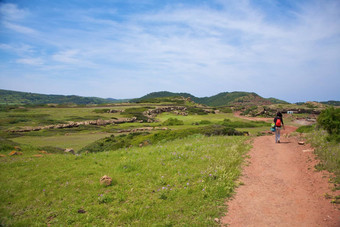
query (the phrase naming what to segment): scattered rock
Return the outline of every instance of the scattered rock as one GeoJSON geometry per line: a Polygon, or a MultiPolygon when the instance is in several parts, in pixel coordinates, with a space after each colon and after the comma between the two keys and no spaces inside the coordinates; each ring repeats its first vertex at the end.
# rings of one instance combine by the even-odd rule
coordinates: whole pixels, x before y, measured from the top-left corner
{"type": "Polygon", "coordinates": [[[6,157],[6,155],[0,154],[0,157],[6,157]]]}
{"type": "Polygon", "coordinates": [[[21,151],[21,148],[18,146],[14,146],[14,149],[18,151],[21,151]]]}
{"type": "Polygon", "coordinates": [[[63,151],[66,153],[70,153],[74,155],[75,153],[73,149],[72,148],[68,148],[63,151]]]}
{"type": "Polygon", "coordinates": [[[306,143],[303,141],[299,141],[298,144],[300,145],[304,145],[306,143]]]}
{"type": "Polygon", "coordinates": [[[7,155],[12,156],[17,155],[21,155],[24,153],[17,151],[14,150],[12,151],[7,155]]]}
{"type": "Polygon", "coordinates": [[[103,184],[107,186],[108,186],[112,184],[112,178],[106,175],[105,174],[102,178],[101,176],[100,182],[103,186],[103,184]]]}
{"type": "Polygon", "coordinates": [[[217,223],[219,223],[221,221],[217,218],[216,218],[213,220],[217,223]]]}
{"type": "Polygon", "coordinates": [[[85,213],[87,212],[83,209],[79,209],[78,212],[79,213],[85,213]]]}

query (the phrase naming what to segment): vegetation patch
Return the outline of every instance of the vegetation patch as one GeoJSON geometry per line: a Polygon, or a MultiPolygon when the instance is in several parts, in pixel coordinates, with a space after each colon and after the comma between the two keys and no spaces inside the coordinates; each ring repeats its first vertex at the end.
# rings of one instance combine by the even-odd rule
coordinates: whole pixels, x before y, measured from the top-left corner
{"type": "Polygon", "coordinates": [[[120,114],[125,116],[128,117],[136,117],[138,121],[139,120],[147,121],[149,119],[145,116],[144,116],[143,112],[149,109],[144,107],[139,107],[137,108],[129,108],[125,109],[125,111],[120,113],[120,114]]]}
{"type": "Polygon", "coordinates": [[[252,121],[248,122],[242,121],[232,121],[229,119],[224,119],[222,123],[221,121],[221,125],[228,126],[226,127],[241,128],[252,128],[265,126],[269,126],[272,124],[262,121],[252,121]]]}
{"type": "Polygon", "coordinates": [[[169,130],[157,132],[152,134],[148,133],[131,133],[127,135],[113,136],[115,135],[101,139],[82,148],[79,152],[100,152],[112,150],[116,150],[121,148],[133,146],[143,146],[151,144],[156,144],[160,142],[165,142],[174,140],[179,138],[183,138],[187,137],[191,135],[198,134],[209,136],[224,135],[244,135],[244,132],[240,132],[232,128],[224,126],[218,125],[213,125],[209,126],[193,128],[189,128],[174,130],[169,130]]]}
{"type": "Polygon", "coordinates": [[[338,108],[330,107],[321,112],[317,119],[318,124],[323,128],[329,133],[328,140],[340,142],[340,108],[338,108]]]}
{"type": "Polygon", "coordinates": [[[308,140],[315,149],[315,153],[318,157],[320,159],[320,163],[316,167],[319,171],[324,169],[334,173],[336,177],[332,181],[336,184],[340,184],[340,129],[340,109],[335,109],[333,106],[321,112],[321,113],[317,119],[318,126],[318,130],[313,130],[308,136],[308,140]]]}
{"type": "Polygon", "coordinates": [[[202,109],[203,108],[193,107],[188,107],[188,113],[192,115],[206,115],[209,114],[202,109]]]}
{"type": "Polygon", "coordinates": [[[0,138],[0,152],[4,151],[5,152],[12,150],[13,150],[16,148],[14,147],[19,145],[19,144],[5,138],[1,137],[0,138]]]}
{"type": "Polygon", "coordinates": [[[296,132],[303,133],[309,133],[315,130],[315,125],[303,125],[305,126],[300,126],[296,131],[296,132]]]}
{"type": "Polygon", "coordinates": [[[105,152],[78,156],[66,155],[45,155],[41,157],[33,157],[25,152],[23,156],[0,158],[1,177],[0,188],[0,225],[5,226],[18,226],[22,225],[31,226],[39,225],[76,226],[153,226],[215,226],[214,218],[222,216],[226,208],[224,203],[226,198],[231,196],[236,185],[235,181],[239,177],[244,155],[251,146],[245,143],[246,137],[207,137],[199,135],[189,137],[162,144],[140,148],[122,149],[112,152],[105,152]],[[110,186],[100,185],[100,179],[104,174],[115,179],[115,183],[110,186]]]}
{"type": "Polygon", "coordinates": [[[95,113],[107,113],[111,110],[109,109],[103,108],[101,109],[96,109],[92,111],[95,113]]]}
{"type": "Polygon", "coordinates": [[[184,122],[181,120],[176,119],[178,118],[170,118],[168,119],[161,124],[164,126],[169,126],[180,125],[184,125],[184,122]]]}

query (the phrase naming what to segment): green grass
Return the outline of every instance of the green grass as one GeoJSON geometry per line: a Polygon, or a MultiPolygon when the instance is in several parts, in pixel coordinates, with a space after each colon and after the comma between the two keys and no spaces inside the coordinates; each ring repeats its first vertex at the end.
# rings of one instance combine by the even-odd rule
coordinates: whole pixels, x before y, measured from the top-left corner
{"type": "Polygon", "coordinates": [[[72,133],[74,134],[62,135],[50,136],[46,137],[34,136],[26,136],[14,138],[13,137],[12,141],[22,144],[30,145],[35,146],[50,146],[62,148],[72,148],[76,151],[90,143],[100,139],[112,135],[109,133],[77,133],[79,134],[72,133]]]}
{"type": "Polygon", "coordinates": [[[305,126],[300,126],[296,131],[296,132],[303,133],[309,133],[314,131],[315,129],[315,125],[303,125],[305,126]]]}
{"type": "MultiPolygon", "coordinates": [[[[104,119],[121,118],[122,116],[118,113],[97,113],[93,111],[99,108],[92,107],[84,108],[77,107],[71,108],[48,108],[27,108],[25,112],[23,113],[16,111],[16,109],[5,112],[0,112],[0,126],[5,127],[3,128],[14,127],[43,125],[63,123],[69,121],[81,121],[97,119],[104,119]]],[[[112,109],[120,109],[121,107],[111,108],[112,109]]]]}
{"type": "Polygon", "coordinates": [[[340,183],[340,144],[335,141],[328,141],[328,136],[329,136],[327,132],[323,130],[316,130],[311,133],[307,136],[308,140],[315,149],[315,153],[321,162],[315,167],[319,170],[326,170],[335,174],[335,178],[331,180],[335,183],[339,185],[340,183]]]}
{"type": "Polygon", "coordinates": [[[152,225],[157,226],[211,226],[216,225],[214,218],[222,216],[226,209],[224,205],[225,198],[230,197],[236,185],[235,181],[240,174],[240,168],[244,155],[250,147],[246,142],[247,137],[208,137],[195,135],[188,138],[141,148],[122,149],[112,152],[107,152],[77,156],[69,155],[46,155],[40,159],[31,156],[36,152],[33,148],[23,147],[23,156],[0,158],[0,202],[0,224],[6,226],[37,226],[50,224],[61,226],[69,225],[76,226],[125,226],[129,225],[148,226],[152,225]],[[104,174],[114,178],[115,185],[106,187],[100,185],[99,180],[104,174]],[[86,213],[78,213],[79,209],[86,213]]]}
{"type": "Polygon", "coordinates": [[[218,114],[198,115],[189,115],[187,116],[177,115],[170,113],[163,113],[159,115],[158,114],[157,119],[162,122],[167,120],[170,118],[176,118],[184,122],[184,125],[191,125],[196,122],[198,122],[203,120],[207,120],[213,123],[214,124],[218,123],[226,118],[233,120],[241,120],[233,115],[234,114],[228,113],[218,114]]]}

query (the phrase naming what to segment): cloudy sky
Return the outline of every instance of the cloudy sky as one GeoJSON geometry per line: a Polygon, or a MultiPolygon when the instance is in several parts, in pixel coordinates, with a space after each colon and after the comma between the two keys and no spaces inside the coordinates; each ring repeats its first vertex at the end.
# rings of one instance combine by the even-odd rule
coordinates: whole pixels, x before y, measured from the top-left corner
{"type": "Polygon", "coordinates": [[[4,89],[47,94],[56,94],[122,98],[140,97],[148,93],[158,91],[187,92],[199,97],[215,95],[220,92],[243,91],[255,92],[264,97],[274,97],[291,102],[317,100],[315,101],[340,100],[340,0],[334,0],[95,0],[60,0],[56,1],[42,0],[0,0],[0,89],[4,89]]]}

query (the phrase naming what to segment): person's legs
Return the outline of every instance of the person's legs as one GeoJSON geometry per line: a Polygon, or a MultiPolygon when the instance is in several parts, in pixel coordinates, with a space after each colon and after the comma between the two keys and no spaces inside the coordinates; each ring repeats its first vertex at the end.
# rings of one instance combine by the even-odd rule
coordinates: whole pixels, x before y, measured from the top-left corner
{"type": "Polygon", "coordinates": [[[278,141],[278,129],[279,128],[275,127],[275,143],[279,142],[278,141]]]}
{"type": "Polygon", "coordinates": [[[280,132],[281,128],[277,127],[276,129],[277,135],[276,141],[279,143],[280,143],[280,132]]]}

